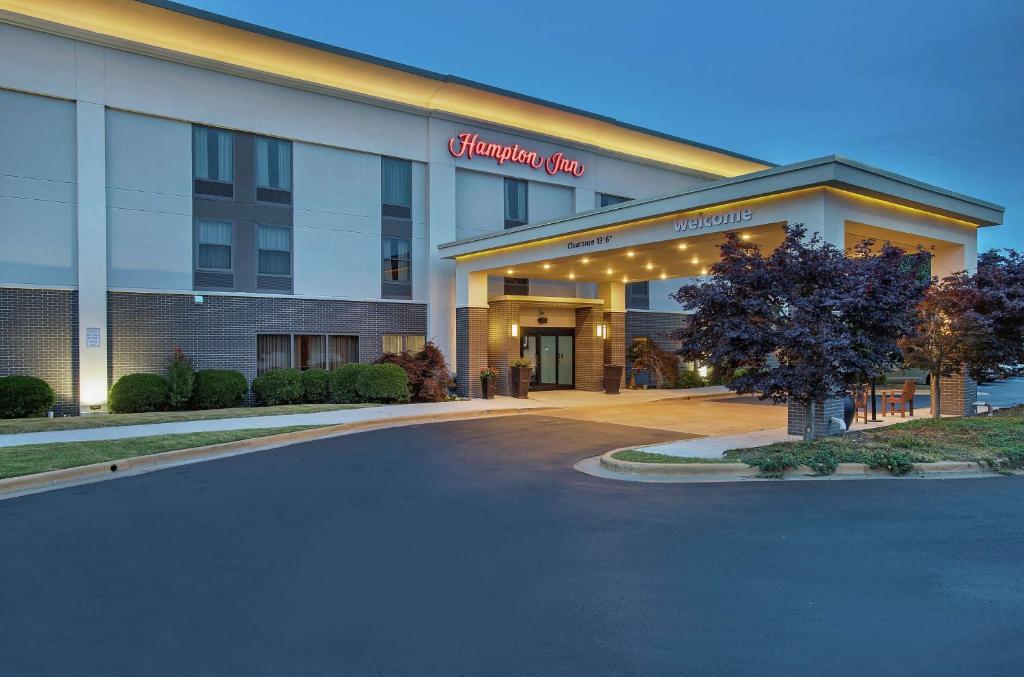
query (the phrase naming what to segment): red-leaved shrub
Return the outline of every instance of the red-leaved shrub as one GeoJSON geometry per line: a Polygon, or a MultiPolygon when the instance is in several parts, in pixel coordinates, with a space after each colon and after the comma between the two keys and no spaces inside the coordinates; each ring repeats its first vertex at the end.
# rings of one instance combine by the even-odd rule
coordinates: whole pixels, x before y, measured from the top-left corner
{"type": "Polygon", "coordinates": [[[452,379],[448,366],[441,351],[432,341],[428,341],[420,352],[414,354],[410,352],[399,353],[385,353],[377,362],[382,363],[391,363],[402,367],[407,373],[409,386],[413,401],[426,402],[446,401],[448,394],[448,390],[452,379]]]}

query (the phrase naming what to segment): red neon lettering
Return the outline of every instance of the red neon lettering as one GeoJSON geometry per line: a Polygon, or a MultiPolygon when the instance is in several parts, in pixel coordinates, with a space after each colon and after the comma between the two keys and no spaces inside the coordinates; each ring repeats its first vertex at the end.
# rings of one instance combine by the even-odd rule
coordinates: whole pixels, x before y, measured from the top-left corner
{"type": "Polygon", "coordinates": [[[451,156],[456,158],[465,157],[468,161],[477,156],[493,158],[499,165],[509,162],[528,166],[535,170],[543,168],[549,175],[553,176],[561,172],[577,177],[583,176],[585,166],[577,160],[566,159],[561,151],[546,157],[534,151],[523,148],[517,144],[507,145],[480,140],[479,134],[466,132],[449,139],[448,148],[451,156]]]}

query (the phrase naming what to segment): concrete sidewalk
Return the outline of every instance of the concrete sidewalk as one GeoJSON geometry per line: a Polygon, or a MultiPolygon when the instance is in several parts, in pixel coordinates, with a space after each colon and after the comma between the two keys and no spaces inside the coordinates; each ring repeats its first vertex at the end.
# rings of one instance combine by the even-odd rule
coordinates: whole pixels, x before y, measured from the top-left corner
{"type": "Polygon", "coordinates": [[[498,410],[545,409],[551,407],[549,403],[505,397],[498,397],[492,400],[477,399],[451,402],[392,405],[312,413],[217,419],[164,423],[0,435],[0,447],[10,447],[19,445],[121,439],[161,435],[260,428],[277,428],[293,426],[323,426],[395,419],[413,416],[423,416],[428,423],[432,416],[494,412],[498,410]]]}

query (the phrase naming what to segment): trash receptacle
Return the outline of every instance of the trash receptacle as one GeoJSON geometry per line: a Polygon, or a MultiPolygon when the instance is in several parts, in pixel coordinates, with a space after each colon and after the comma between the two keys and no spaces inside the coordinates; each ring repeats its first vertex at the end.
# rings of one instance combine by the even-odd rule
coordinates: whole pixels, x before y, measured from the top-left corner
{"type": "Polygon", "coordinates": [[[624,367],[620,365],[604,365],[604,392],[607,394],[619,394],[622,375],[624,367]]]}

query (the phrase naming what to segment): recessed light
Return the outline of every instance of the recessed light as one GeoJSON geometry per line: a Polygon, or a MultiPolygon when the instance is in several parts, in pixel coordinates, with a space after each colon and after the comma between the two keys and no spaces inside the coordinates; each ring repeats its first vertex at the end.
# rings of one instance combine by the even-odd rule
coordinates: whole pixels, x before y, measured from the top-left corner
{"type": "Polygon", "coordinates": [[[589,263],[589,259],[588,257],[584,257],[581,259],[581,263],[585,264],[589,263]]]}
{"type": "Polygon", "coordinates": [[[677,246],[679,250],[683,250],[687,249],[687,244],[685,243],[681,243],[677,246]]]}
{"type": "Polygon", "coordinates": [[[623,284],[624,283],[628,282],[628,277],[624,276],[622,279],[623,284]]]}
{"type": "Polygon", "coordinates": [[[696,265],[699,261],[697,257],[695,255],[692,259],[692,263],[696,265]]]}
{"type": "Polygon", "coordinates": [[[610,275],[614,272],[612,268],[610,266],[608,269],[607,267],[606,273],[610,275]]]}
{"type": "Polygon", "coordinates": [[[569,280],[570,279],[574,279],[575,277],[574,273],[570,272],[568,275],[569,280]]]}
{"type": "Polygon", "coordinates": [[[663,272],[660,274],[660,278],[663,279],[667,279],[667,274],[663,272]]]}
{"type": "Polygon", "coordinates": [[[510,268],[506,270],[506,274],[509,275],[513,275],[514,271],[510,268]]]}
{"type": "Polygon", "coordinates": [[[548,263],[544,263],[543,266],[544,269],[547,270],[551,268],[551,265],[548,263]]]}
{"type": "Polygon", "coordinates": [[[706,275],[708,274],[708,270],[706,268],[702,268],[701,273],[701,275],[706,275]]]}
{"type": "Polygon", "coordinates": [[[653,267],[653,263],[648,262],[646,265],[646,269],[648,270],[652,270],[654,266],[653,267]]]}
{"type": "Polygon", "coordinates": [[[741,236],[742,240],[749,240],[751,239],[751,235],[749,234],[744,234],[741,236]]]}
{"type": "Polygon", "coordinates": [[[628,251],[627,254],[627,256],[631,258],[635,256],[635,252],[633,251],[628,251]]]}

